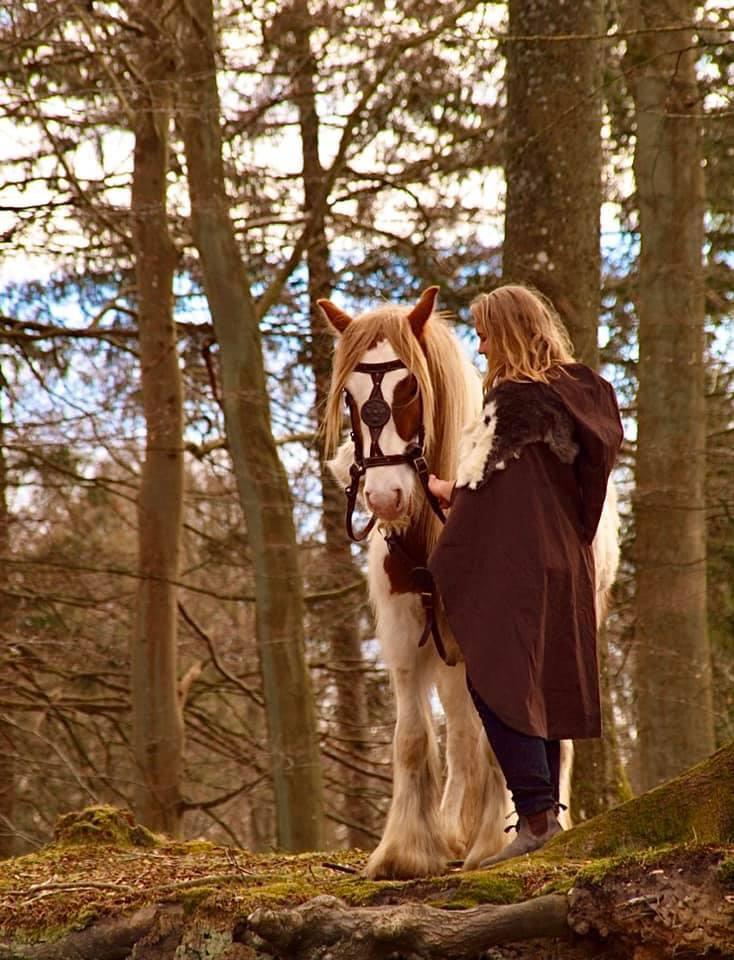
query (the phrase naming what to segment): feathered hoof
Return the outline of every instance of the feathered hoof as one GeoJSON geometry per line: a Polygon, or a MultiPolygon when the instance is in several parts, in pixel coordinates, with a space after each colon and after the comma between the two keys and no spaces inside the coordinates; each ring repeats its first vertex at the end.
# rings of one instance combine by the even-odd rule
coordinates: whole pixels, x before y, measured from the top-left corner
{"type": "Polygon", "coordinates": [[[385,846],[381,844],[373,852],[369,858],[364,870],[364,874],[367,878],[375,880],[384,879],[396,879],[401,880],[440,875],[446,871],[448,856],[423,854],[410,854],[405,848],[397,849],[393,846],[385,846]]]}
{"type": "Polygon", "coordinates": [[[458,831],[447,828],[443,833],[451,859],[459,859],[463,857],[466,851],[467,847],[466,839],[463,833],[458,831]]]}

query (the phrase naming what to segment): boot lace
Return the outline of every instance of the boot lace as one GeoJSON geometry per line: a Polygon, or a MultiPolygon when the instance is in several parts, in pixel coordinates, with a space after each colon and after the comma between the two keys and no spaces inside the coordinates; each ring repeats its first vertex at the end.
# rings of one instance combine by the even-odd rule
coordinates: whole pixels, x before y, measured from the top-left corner
{"type": "Polygon", "coordinates": [[[511,812],[506,815],[505,820],[506,820],[513,816],[518,816],[518,821],[505,827],[504,830],[505,833],[509,833],[510,831],[514,830],[519,832],[519,815],[514,808],[511,812]]]}

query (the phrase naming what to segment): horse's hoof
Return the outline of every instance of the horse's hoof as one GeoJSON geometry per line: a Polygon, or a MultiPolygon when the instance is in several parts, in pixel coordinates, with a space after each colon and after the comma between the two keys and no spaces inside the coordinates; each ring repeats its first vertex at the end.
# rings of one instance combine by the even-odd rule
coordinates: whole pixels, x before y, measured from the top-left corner
{"type": "Polygon", "coordinates": [[[464,856],[467,846],[465,839],[457,833],[453,833],[447,830],[444,835],[449,854],[453,858],[460,858],[464,856]]]}
{"type": "Polygon", "coordinates": [[[429,861],[425,859],[421,861],[415,859],[408,861],[394,853],[387,852],[376,857],[377,850],[368,860],[362,875],[371,880],[405,880],[440,875],[446,871],[447,858],[433,858],[429,861]]]}

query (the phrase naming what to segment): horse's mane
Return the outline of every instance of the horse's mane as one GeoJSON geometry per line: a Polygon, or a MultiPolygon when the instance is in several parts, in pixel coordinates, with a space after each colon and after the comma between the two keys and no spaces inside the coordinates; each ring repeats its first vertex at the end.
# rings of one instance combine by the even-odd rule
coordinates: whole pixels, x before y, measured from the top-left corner
{"type": "MultiPolygon", "coordinates": [[[[416,338],[407,320],[411,307],[384,305],[360,315],[348,325],[338,340],[335,350],[330,391],[327,402],[324,427],[327,452],[333,452],[339,444],[342,428],[342,395],[347,379],[367,351],[381,341],[387,340],[397,355],[416,378],[421,392],[425,433],[425,455],[430,471],[445,479],[455,479],[457,449],[461,429],[477,410],[481,400],[481,388],[478,376],[464,355],[455,336],[446,323],[449,314],[434,312],[426,323],[420,341],[416,338]]],[[[418,515],[414,518],[424,533],[427,546],[431,548],[441,528],[425,499],[421,498],[418,515]]]]}

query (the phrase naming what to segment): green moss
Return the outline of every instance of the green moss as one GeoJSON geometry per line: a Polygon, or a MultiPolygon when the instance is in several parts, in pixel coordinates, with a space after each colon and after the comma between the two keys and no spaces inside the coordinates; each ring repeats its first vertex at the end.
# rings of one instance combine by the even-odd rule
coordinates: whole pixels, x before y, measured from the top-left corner
{"type": "Polygon", "coordinates": [[[206,841],[171,842],[138,829],[128,814],[110,807],[94,807],[63,819],[59,826],[56,843],[37,853],[0,864],[0,931],[7,938],[54,941],[101,918],[131,912],[146,904],[169,900],[182,903],[187,917],[233,923],[261,905],[276,908],[298,905],[320,894],[329,894],[355,906],[420,901],[454,911],[488,903],[508,904],[551,892],[566,892],[573,885],[601,886],[615,872],[656,865],[717,863],[721,882],[734,889],[734,848],[687,844],[651,848],[641,841],[649,832],[650,807],[625,805],[560,837],[532,856],[470,873],[457,872],[417,881],[371,881],[355,873],[344,873],[340,868],[363,869],[366,854],[349,851],[289,855],[277,854],[260,855],[219,847],[206,841]],[[48,884],[49,894],[41,898],[25,897],[12,903],[4,891],[26,889],[38,884],[48,884]],[[608,855],[589,859],[588,848],[615,847],[608,855]],[[583,837],[577,848],[572,841],[577,833],[583,837]],[[63,889],[54,889],[61,877],[63,889]],[[617,843],[609,843],[617,832],[617,843]]]}
{"type": "Polygon", "coordinates": [[[187,888],[176,892],[175,899],[176,903],[182,905],[186,916],[192,915],[198,907],[210,898],[216,896],[218,891],[215,887],[206,885],[187,888]]]}
{"type": "Polygon", "coordinates": [[[463,909],[485,904],[508,904],[524,899],[524,887],[521,876],[509,875],[492,871],[478,871],[464,875],[457,886],[446,899],[433,901],[433,905],[450,909],[463,909]]]}
{"type": "Polygon", "coordinates": [[[249,890],[247,899],[252,898],[253,905],[264,906],[274,903],[289,905],[300,903],[325,891],[322,887],[316,886],[313,881],[309,882],[303,877],[293,877],[283,880],[273,881],[264,886],[249,890]]]}
{"type": "Polygon", "coordinates": [[[74,918],[67,929],[72,930],[82,930],[94,922],[100,917],[101,911],[99,907],[92,905],[81,910],[74,918]]]}
{"type": "Polygon", "coordinates": [[[717,869],[717,876],[721,884],[728,888],[734,888],[734,855],[730,856],[725,856],[717,869]]]}
{"type": "Polygon", "coordinates": [[[659,847],[644,849],[620,853],[611,857],[594,859],[582,867],[578,872],[577,881],[586,885],[592,885],[601,886],[610,874],[626,868],[643,868],[648,870],[656,867],[675,857],[685,856],[689,851],[692,856],[697,848],[693,845],[668,845],[659,847]]]}
{"type": "Polygon", "coordinates": [[[108,844],[118,846],[153,847],[160,845],[163,840],[144,827],[136,823],[131,812],[110,806],[92,806],[81,811],[62,816],[56,823],[53,840],[58,844],[108,844]]]}
{"type": "Polygon", "coordinates": [[[618,795],[620,802],[626,802],[633,799],[635,795],[625,769],[620,766],[619,773],[619,778],[617,786],[618,795]]]}
{"type": "Polygon", "coordinates": [[[548,848],[573,857],[605,857],[615,854],[676,843],[728,843],[734,839],[734,744],[731,744],[676,779],[627,802],[555,838],[548,848]]]}
{"type": "Polygon", "coordinates": [[[361,878],[347,879],[340,879],[333,884],[335,894],[353,906],[367,906],[384,900],[393,893],[399,896],[410,883],[406,881],[375,881],[361,878]]]}

